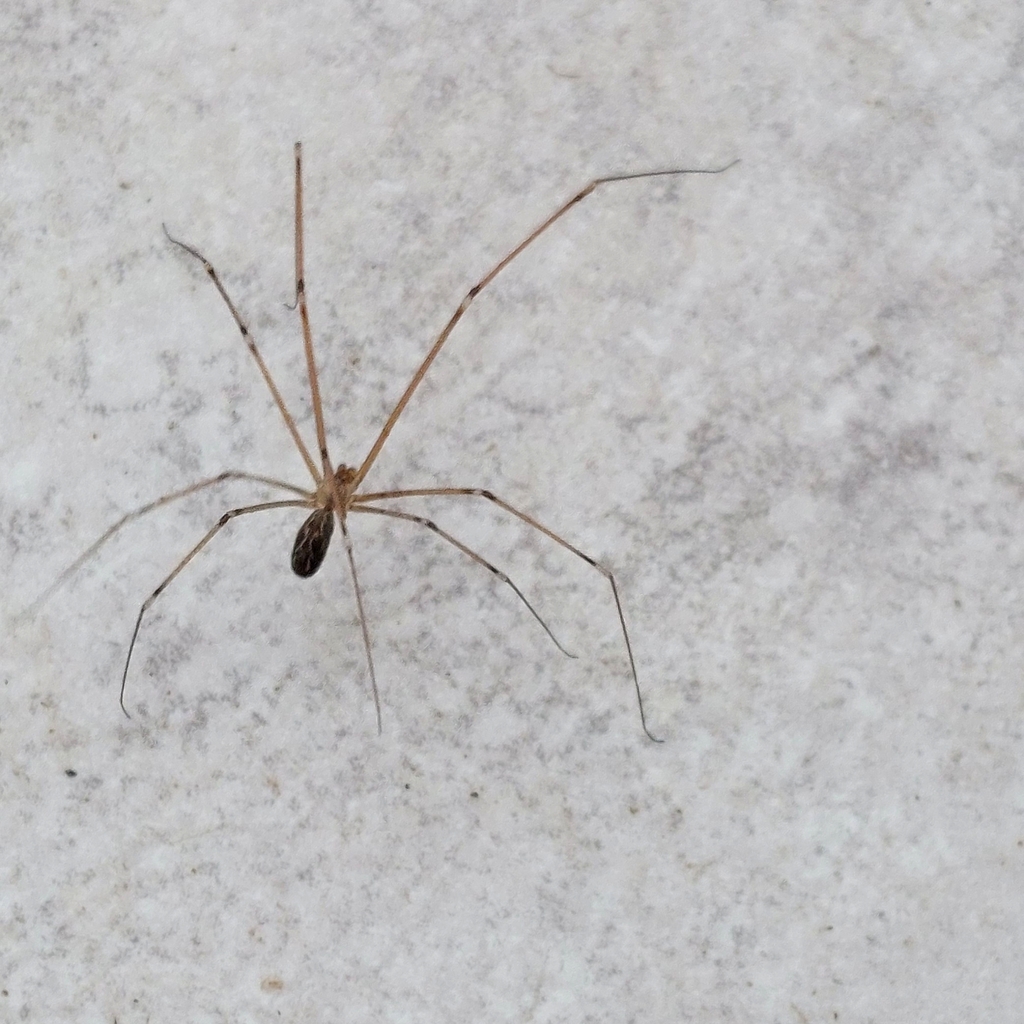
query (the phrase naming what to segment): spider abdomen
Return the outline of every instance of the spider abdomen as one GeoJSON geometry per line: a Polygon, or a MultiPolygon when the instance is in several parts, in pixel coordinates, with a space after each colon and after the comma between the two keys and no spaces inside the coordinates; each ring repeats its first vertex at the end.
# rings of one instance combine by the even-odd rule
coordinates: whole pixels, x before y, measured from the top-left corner
{"type": "Polygon", "coordinates": [[[298,531],[291,555],[291,568],[299,576],[305,578],[310,577],[318,571],[326,555],[334,529],[334,520],[333,511],[329,508],[318,508],[307,518],[298,531]]]}

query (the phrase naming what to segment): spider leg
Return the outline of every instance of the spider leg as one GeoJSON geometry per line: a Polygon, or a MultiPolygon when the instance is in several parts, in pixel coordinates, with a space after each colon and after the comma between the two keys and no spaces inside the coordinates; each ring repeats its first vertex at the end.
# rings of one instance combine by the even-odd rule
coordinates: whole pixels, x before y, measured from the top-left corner
{"type": "Polygon", "coordinates": [[[557,639],[545,621],[528,600],[517,585],[504,573],[428,518],[404,512],[373,507],[362,504],[352,506],[352,512],[363,512],[413,522],[429,529],[488,570],[502,582],[509,586],[545,631],[551,640],[562,653],[571,658],[577,657],[565,648],[557,639]]]}
{"type": "Polygon", "coordinates": [[[334,473],[327,448],[324,418],[306,297],[304,274],[304,234],[301,142],[294,145],[295,177],[295,281],[296,303],[300,314],[307,371],[314,414],[318,446],[325,479],[330,479],[334,473]]]}
{"type": "Polygon", "coordinates": [[[225,288],[214,266],[198,249],[172,236],[165,225],[161,225],[168,240],[198,261],[212,280],[233,318],[273,397],[274,401],[297,448],[315,482],[319,484],[322,478],[308,450],[299,433],[294,419],[289,411],[277,386],[245,322],[225,288]]]}
{"type": "Polygon", "coordinates": [[[353,549],[345,518],[339,514],[338,518],[341,528],[354,587],[360,624],[368,666],[377,720],[378,735],[382,735],[382,715],[378,688],[376,678],[368,627],[363,605],[362,595],[356,568],[353,549]]]}
{"type": "Polygon", "coordinates": [[[596,178],[563,204],[497,263],[468,291],[419,366],[388,418],[365,459],[357,471],[352,490],[357,488],[372,466],[409,401],[454,328],[476,297],[501,271],[566,213],[603,184],[657,177],[696,174],[714,175],[722,173],[736,164],[738,159],[724,166],[706,169],[675,169],[617,174],[596,178]]]}
{"type": "Polygon", "coordinates": [[[108,528],[100,537],[60,573],[57,577],[23,614],[27,616],[33,615],[66,580],[79,570],[102,547],[127,524],[167,504],[229,480],[244,480],[289,490],[312,500],[313,494],[300,487],[272,478],[240,471],[225,471],[214,477],[206,479],[162,496],[125,514],[108,528]]]}
{"type": "Polygon", "coordinates": [[[285,500],[263,503],[231,510],[223,514],[218,521],[204,536],[179,562],[143,603],[139,611],[132,633],[123,671],[119,701],[125,716],[130,717],[124,705],[124,696],[130,663],[145,613],[176,577],[228,522],[239,516],[272,509],[296,507],[311,507],[314,503],[308,500],[285,500]]]}
{"type": "Polygon", "coordinates": [[[664,742],[652,734],[647,725],[642,696],[635,660],[617,584],[613,573],[605,566],[573,545],[531,516],[498,497],[488,490],[477,488],[442,487],[438,488],[422,488],[360,494],[354,498],[353,511],[361,511],[361,503],[382,500],[427,496],[467,496],[483,498],[532,527],[536,529],[601,573],[610,584],[624,640],[637,700],[643,730],[649,739],[655,742],[664,742]]]}

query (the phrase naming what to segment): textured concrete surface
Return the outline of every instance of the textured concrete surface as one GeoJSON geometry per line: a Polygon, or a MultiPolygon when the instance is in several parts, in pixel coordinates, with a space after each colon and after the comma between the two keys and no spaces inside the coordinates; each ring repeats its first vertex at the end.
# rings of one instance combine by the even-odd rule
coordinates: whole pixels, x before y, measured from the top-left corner
{"type": "Polygon", "coordinates": [[[13,1021],[764,1022],[1017,1021],[1024,992],[1024,592],[1024,361],[1021,357],[1023,14],[1011,4],[981,7],[700,3],[410,4],[32,5],[12,0],[0,17],[0,289],[0,631],[0,1019],[13,1021]],[[287,570],[298,511],[234,522],[163,595],[143,628],[121,716],[116,690],[138,604],[223,511],[270,495],[236,483],[162,510],[127,528],[29,621],[17,615],[123,511],[226,468],[307,480],[268,395],[211,283],[164,239],[161,223],[215,260],[309,438],[311,423],[292,285],[292,144],[306,143],[308,287],[334,459],[356,463],[462,293],[499,256],[595,174],[742,159],[722,177],[621,184],[592,195],[488,289],[458,327],[367,481],[376,488],[444,483],[490,487],[617,570],[657,745],[643,739],[608,585],[587,566],[479,502],[409,502],[506,569],[579,659],[564,659],[505,587],[412,523],[352,522],[384,706],[379,738],[342,549],[307,583],[287,570]]]}

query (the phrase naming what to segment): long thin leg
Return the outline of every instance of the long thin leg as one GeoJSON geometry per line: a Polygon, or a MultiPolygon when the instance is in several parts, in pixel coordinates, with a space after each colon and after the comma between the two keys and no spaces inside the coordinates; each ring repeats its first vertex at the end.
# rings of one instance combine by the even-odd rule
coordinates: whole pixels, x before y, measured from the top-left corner
{"type": "Polygon", "coordinates": [[[382,735],[382,715],[378,688],[376,680],[371,644],[355,562],[353,549],[345,518],[339,514],[338,518],[341,528],[354,587],[360,624],[368,666],[375,708],[378,731],[378,735],[382,735]]]}
{"type": "Polygon", "coordinates": [[[170,234],[166,225],[162,225],[165,234],[170,241],[200,262],[211,279],[229,310],[251,354],[255,360],[299,452],[307,466],[315,482],[319,485],[321,476],[308,450],[299,433],[294,419],[290,413],[250,333],[249,329],[223,285],[214,267],[202,253],[192,246],[179,240],[170,234]]]}
{"type": "Polygon", "coordinates": [[[306,299],[304,275],[304,233],[301,142],[294,145],[295,169],[295,277],[296,299],[301,321],[305,354],[319,450],[325,479],[331,479],[333,471],[326,444],[325,426],[306,299]]]}
{"type": "Polygon", "coordinates": [[[574,206],[588,196],[601,184],[655,177],[691,174],[719,174],[734,166],[738,159],[722,167],[709,169],[680,169],[620,174],[596,178],[560,207],[496,264],[467,293],[437,338],[392,411],[357,473],[352,488],[357,488],[371,468],[407,404],[452,331],[478,294],[510,263],[534,241],[574,206]]]}
{"type": "MultiPolygon", "coordinates": [[[[648,738],[655,742],[664,742],[652,734],[647,726],[642,696],[634,656],[616,580],[612,572],[606,567],[527,514],[485,489],[473,488],[449,488],[424,488],[362,494],[355,497],[354,501],[358,503],[382,500],[426,496],[470,496],[484,498],[542,533],[601,573],[610,584],[624,639],[643,729],[648,738]]],[[[352,511],[361,511],[361,504],[353,504],[352,511]]]]}
{"type": "Polygon", "coordinates": [[[41,606],[62,584],[88,561],[102,546],[131,521],[174,501],[187,497],[203,489],[230,480],[245,480],[292,491],[310,500],[314,499],[314,494],[294,485],[272,478],[240,471],[225,471],[220,474],[167,494],[125,514],[105,531],[98,539],[67,567],[60,574],[26,611],[28,615],[34,614],[41,606]]]}
{"type": "Polygon", "coordinates": [[[517,585],[504,573],[429,519],[413,514],[359,504],[352,506],[351,511],[369,513],[412,522],[426,527],[450,543],[473,560],[487,569],[500,580],[511,588],[534,617],[561,652],[571,658],[577,657],[563,647],[543,619],[524,595],[517,585]]]}
{"type": "Polygon", "coordinates": [[[315,507],[315,503],[309,500],[282,500],[249,506],[228,511],[185,556],[142,604],[134,626],[124,667],[119,700],[122,710],[126,716],[130,717],[124,705],[124,694],[130,663],[139,633],[143,617],[148,609],[185,567],[230,520],[239,516],[266,510],[290,507],[315,507]]]}

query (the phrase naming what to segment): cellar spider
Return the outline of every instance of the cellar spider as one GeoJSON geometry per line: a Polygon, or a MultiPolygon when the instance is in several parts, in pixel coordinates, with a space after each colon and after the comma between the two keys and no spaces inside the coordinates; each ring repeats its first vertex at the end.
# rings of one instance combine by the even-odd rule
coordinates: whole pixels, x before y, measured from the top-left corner
{"type": "Polygon", "coordinates": [[[122,516],[58,577],[36,604],[44,600],[127,523],[165,505],[230,480],[242,480],[289,492],[296,496],[229,509],[187,553],[141,605],[134,625],[123,669],[119,702],[126,716],[124,698],[130,665],[145,613],[202,549],[234,518],[273,509],[296,508],[311,510],[296,535],[290,565],[299,577],[311,577],[322,565],[337,522],[341,533],[351,576],[373,697],[378,734],[382,733],[382,713],[369,633],[348,524],[349,513],[373,515],[416,524],[429,529],[507,585],[563,653],[572,657],[511,578],[428,518],[381,505],[396,499],[420,497],[471,497],[483,499],[536,530],[599,572],[609,582],[622,634],[643,730],[650,740],[660,742],[648,728],[632,645],[615,576],[609,569],[527,513],[486,489],[460,486],[438,486],[382,491],[363,490],[364,482],[410,400],[458,322],[479,293],[524,250],[560,218],[603,184],[658,177],[722,173],[738,161],[712,169],[680,169],[625,173],[595,178],[541,223],[470,288],[434,342],[392,410],[360,465],[333,464],[328,451],[324,418],[305,291],[302,144],[295,143],[295,306],[299,315],[314,417],[319,461],[312,456],[246,324],[211,262],[195,247],[172,236],[164,225],[167,240],[202,265],[229,311],[272,396],[285,425],[314,482],[312,490],[259,474],[230,470],[162,496],[122,516]]]}

